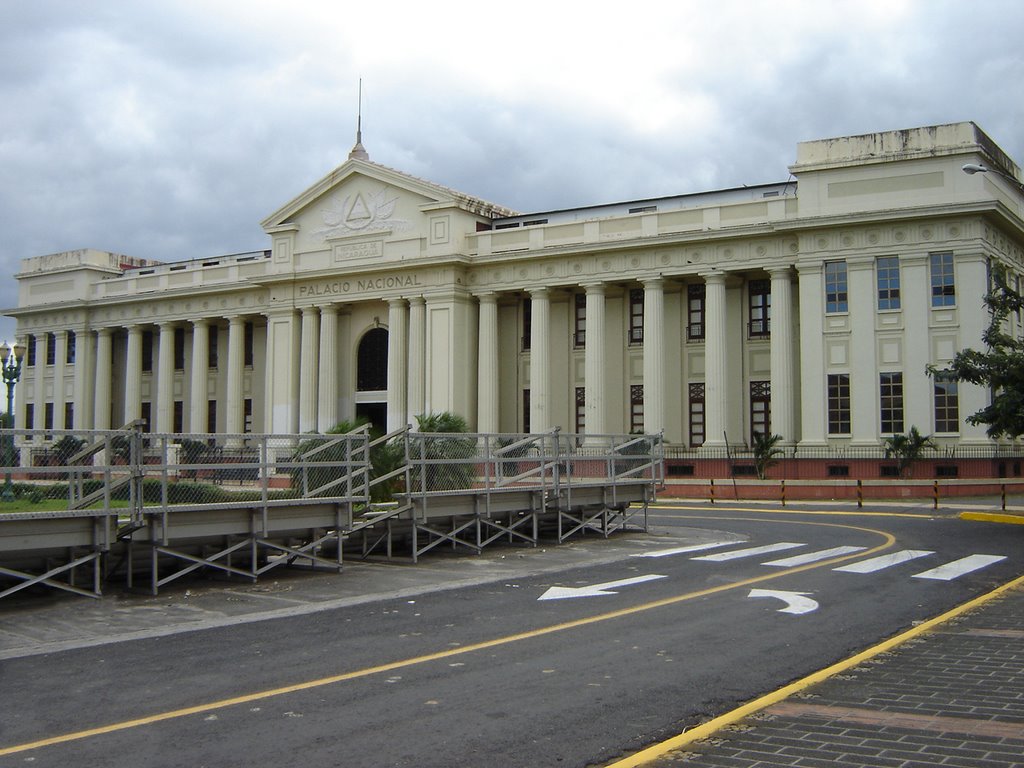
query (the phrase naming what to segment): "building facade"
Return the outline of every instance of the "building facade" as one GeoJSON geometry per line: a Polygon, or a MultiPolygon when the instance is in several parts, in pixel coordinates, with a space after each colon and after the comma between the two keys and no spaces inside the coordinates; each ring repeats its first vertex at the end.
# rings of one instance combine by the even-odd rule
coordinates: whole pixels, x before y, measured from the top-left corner
{"type": "MultiPolygon", "coordinates": [[[[979,346],[988,318],[982,301],[995,266],[1004,266],[1016,286],[1024,269],[1024,207],[1019,168],[972,122],[799,143],[788,182],[524,215],[373,163],[359,142],[345,163],[261,222],[269,238],[267,251],[162,264],[89,249],[23,259],[18,276],[17,336],[27,349],[16,401],[16,424],[39,429],[114,428],[141,417],[154,432],[289,433],[327,430],[341,420],[365,416],[388,430],[413,422],[416,414],[449,410],[464,415],[476,431],[660,432],[682,451],[750,443],[754,432],[781,434],[785,445],[814,447],[873,446],[913,426],[950,445],[986,444],[984,429],[966,423],[990,396],[984,388],[926,375],[929,364],[940,369],[961,349],[979,346]],[[984,164],[991,172],[968,175],[964,164],[984,164]]],[[[1014,334],[1022,334],[1020,316],[1011,319],[1014,334]]]]}

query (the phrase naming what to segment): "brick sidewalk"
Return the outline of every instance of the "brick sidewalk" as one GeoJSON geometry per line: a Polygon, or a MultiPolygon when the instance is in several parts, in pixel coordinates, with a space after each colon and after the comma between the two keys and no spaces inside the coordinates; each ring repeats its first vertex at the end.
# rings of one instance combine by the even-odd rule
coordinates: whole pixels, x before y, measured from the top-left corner
{"type": "Polygon", "coordinates": [[[960,768],[1006,768],[1024,766],[1024,588],[1018,587],[975,609],[849,671],[805,690],[717,733],[647,764],[653,768],[685,765],[712,768],[889,768],[931,768],[938,765],[960,768]]]}

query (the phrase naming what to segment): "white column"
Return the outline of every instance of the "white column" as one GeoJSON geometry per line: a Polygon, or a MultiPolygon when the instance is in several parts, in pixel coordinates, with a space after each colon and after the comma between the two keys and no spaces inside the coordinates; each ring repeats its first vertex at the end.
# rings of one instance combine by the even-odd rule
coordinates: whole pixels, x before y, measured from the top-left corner
{"type": "Polygon", "coordinates": [[[154,432],[169,433],[173,431],[173,384],[174,362],[174,342],[175,328],[173,323],[164,322],[159,325],[156,422],[154,432]]]}
{"type": "Polygon", "coordinates": [[[388,357],[387,380],[387,415],[386,428],[389,433],[407,425],[409,420],[408,407],[408,311],[405,299],[394,299],[388,301],[388,357]]]}
{"type": "Polygon", "coordinates": [[[142,356],[142,328],[137,325],[133,325],[128,328],[125,380],[125,396],[123,418],[123,423],[127,424],[141,418],[141,378],[142,356]]]}
{"type": "Polygon", "coordinates": [[[530,365],[530,428],[533,433],[547,432],[551,427],[550,398],[551,379],[550,370],[550,297],[547,289],[530,290],[531,300],[530,365]]]}
{"type": "Polygon", "coordinates": [[[94,424],[96,429],[107,430],[111,428],[112,399],[112,328],[100,328],[97,333],[96,371],[94,413],[94,424]]]}
{"type": "MultiPolygon", "coordinates": [[[[982,299],[988,284],[988,265],[984,253],[967,253],[956,258],[955,267],[957,314],[960,324],[960,348],[983,349],[982,335],[987,327],[990,317],[982,299]]],[[[960,381],[958,388],[961,444],[985,445],[991,443],[986,434],[986,424],[973,425],[968,423],[966,419],[991,403],[989,387],[960,381]]],[[[926,425],[918,425],[922,434],[930,434],[934,428],[934,418],[933,413],[926,425]]],[[[914,384],[907,385],[908,374],[904,373],[905,393],[914,391],[914,384]]],[[[931,310],[929,297],[929,317],[934,313],[942,314],[942,310],[931,310]]],[[[911,372],[915,376],[921,376],[920,370],[911,372]]],[[[929,380],[928,389],[931,395],[932,385],[929,380]]],[[[933,402],[934,396],[930,395],[929,402],[933,402]]]]}
{"type": "Polygon", "coordinates": [[[95,378],[91,375],[93,362],[92,333],[85,326],[75,328],[74,397],[74,419],[76,428],[89,429],[94,428],[94,417],[93,406],[95,399],[95,378]]]}
{"type": "Polygon", "coordinates": [[[228,337],[228,358],[225,431],[229,434],[235,435],[243,433],[244,428],[244,421],[242,379],[244,363],[244,326],[245,322],[242,316],[235,315],[228,317],[229,326],[228,337]]]}
{"type": "Polygon", "coordinates": [[[478,295],[479,303],[478,368],[478,398],[477,431],[481,433],[493,434],[499,432],[499,373],[497,295],[494,291],[478,295]]]}
{"type": "Polygon", "coordinates": [[[794,384],[793,325],[791,271],[789,266],[770,268],[771,284],[770,349],[771,422],[768,429],[771,434],[780,434],[785,444],[796,443],[795,410],[797,393],[794,384]]]}
{"type": "Polygon", "coordinates": [[[426,341],[426,315],[425,300],[421,297],[414,297],[409,299],[408,374],[409,379],[407,396],[408,408],[407,412],[409,419],[415,426],[415,417],[424,413],[425,405],[426,363],[425,357],[426,341]]]}
{"type": "Polygon", "coordinates": [[[827,445],[826,434],[826,369],[825,346],[823,341],[824,323],[824,287],[822,262],[797,264],[798,278],[800,328],[800,375],[801,383],[800,402],[801,412],[800,447],[819,447],[827,445]]]}
{"type": "Polygon", "coordinates": [[[315,431],[317,427],[318,365],[317,356],[319,349],[319,312],[317,307],[304,307],[302,311],[299,371],[299,431],[303,433],[315,431]]]}
{"type": "Polygon", "coordinates": [[[726,323],[727,317],[725,275],[720,273],[705,275],[706,289],[705,375],[705,447],[721,448],[726,446],[725,434],[727,399],[727,350],[726,323]]]}
{"type": "Polygon", "coordinates": [[[585,285],[586,298],[585,361],[585,433],[592,435],[599,435],[607,432],[605,393],[606,368],[605,355],[605,286],[601,283],[585,285]]]}
{"type": "Polygon", "coordinates": [[[191,362],[191,377],[189,423],[188,428],[193,433],[203,433],[207,431],[208,387],[209,339],[209,321],[204,318],[199,318],[192,321],[193,326],[191,362]]]}
{"type": "Polygon", "coordinates": [[[45,395],[46,347],[47,333],[40,333],[35,336],[35,358],[34,379],[35,403],[33,424],[28,426],[36,430],[43,430],[45,422],[45,407],[46,399],[45,395]]]}
{"type": "Polygon", "coordinates": [[[650,434],[663,433],[665,419],[664,302],[663,279],[643,280],[644,290],[643,370],[644,376],[644,432],[650,434]]]}
{"type": "MultiPolygon", "coordinates": [[[[874,260],[869,257],[847,259],[849,324],[851,411],[851,444],[873,446],[879,444],[880,418],[879,385],[879,370],[876,366],[876,345],[875,341],[876,295],[874,284],[874,260]]],[[[902,363],[887,366],[888,371],[901,371],[902,363]]],[[[905,432],[909,425],[904,425],[905,432]]]]}
{"type": "MultiPolygon", "coordinates": [[[[931,289],[928,272],[928,254],[901,255],[899,259],[901,298],[901,313],[904,328],[903,351],[903,369],[905,432],[915,425],[924,436],[934,432],[934,382],[926,373],[926,366],[932,362],[933,344],[921,342],[930,338],[931,312],[931,289]]],[[[961,332],[974,323],[980,327],[987,324],[988,314],[982,306],[976,306],[965,312],[961,310],[961,332]]],[[[979,334],[976,342],[963,345],[977,348],[984,348],[979,334]]],[[[972,385],[963,382],[957,387],[961,392],[972,385]]],[[[983,259],[980,278],[987,279],[983,259]]],[[[961,424],[967,426],[963,418],[973,412],[965,413],[961,410],[961,424]]],[[[880,314],[879,319],[889,319],[893,316],[880,314]]],[[[981,305],[980,292],[975,300],[981,305]]]]}
{"type": "Polygon", "coordinates": [[[337,350],[338,306],[331,304],[320,307],[320,320],[318,398],[318,431],[326,432],[338,423],[338,379],[337,350]]]}
{"type": "Polygon", "coordinates": [[[64,387],[67,349],[67,334],[66,330],[55,331],[55,353],[53,383],[54,417],[54,429],[62,429],[66,427],[64,406],[67,394],[64,387]]]}

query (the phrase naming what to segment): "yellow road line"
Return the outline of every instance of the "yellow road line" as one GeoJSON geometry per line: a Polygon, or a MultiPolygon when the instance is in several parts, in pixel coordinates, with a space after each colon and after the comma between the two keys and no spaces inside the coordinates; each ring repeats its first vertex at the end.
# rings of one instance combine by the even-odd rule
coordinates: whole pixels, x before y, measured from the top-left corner
{"type": "Polygon", "coordinates": [[[33,741],[0,748],[0,757],[26,752],[44,747],[76,741],[156,723],[325,686],[453,657],[624,617],[755,584],[818,568],[822,568],[857,558],[870,556],[893,546],[896,538],[890,533],[874,529],[828,523],[786,521],[787,524],[842,528],[874,534],[883,537],[884,543],[865,551],[834,558],[744,580],[661,599],[592,616],[551,625],[524,632],[353,671],[205,703],[33,741]]]}
{"type": "Polygon", "coordinates": [[[848,658],[816,672],[773,692],[749,702],[731,711],[660,743],[651,746],[629,757],[607,765],[603,768],[639,768],[668,753],[710,736],[721,729],[840,673],[893,649],[911,639],[953,619],[962,614],[991,600],[1007,591],[1024,585],[1024,575],[995,589],[848,658]]]}

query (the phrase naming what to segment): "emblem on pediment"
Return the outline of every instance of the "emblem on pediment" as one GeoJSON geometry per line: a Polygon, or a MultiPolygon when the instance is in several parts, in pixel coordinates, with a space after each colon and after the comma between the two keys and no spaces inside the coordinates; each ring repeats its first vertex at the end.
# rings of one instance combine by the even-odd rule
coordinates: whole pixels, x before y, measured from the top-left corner
{"type": "Polygon", "coordinates": [[[322,209],[321,214],[325,227],[315,233],[325,240],[330,238],[354,234],[381,231],[408,231],[412,226],[409,221],[395,217],[394,213],[399,197],[389,197],[386,187],[370,195],[359,192],[343,196],[337,193],[330,200],[328,206],[322,209]]]}

